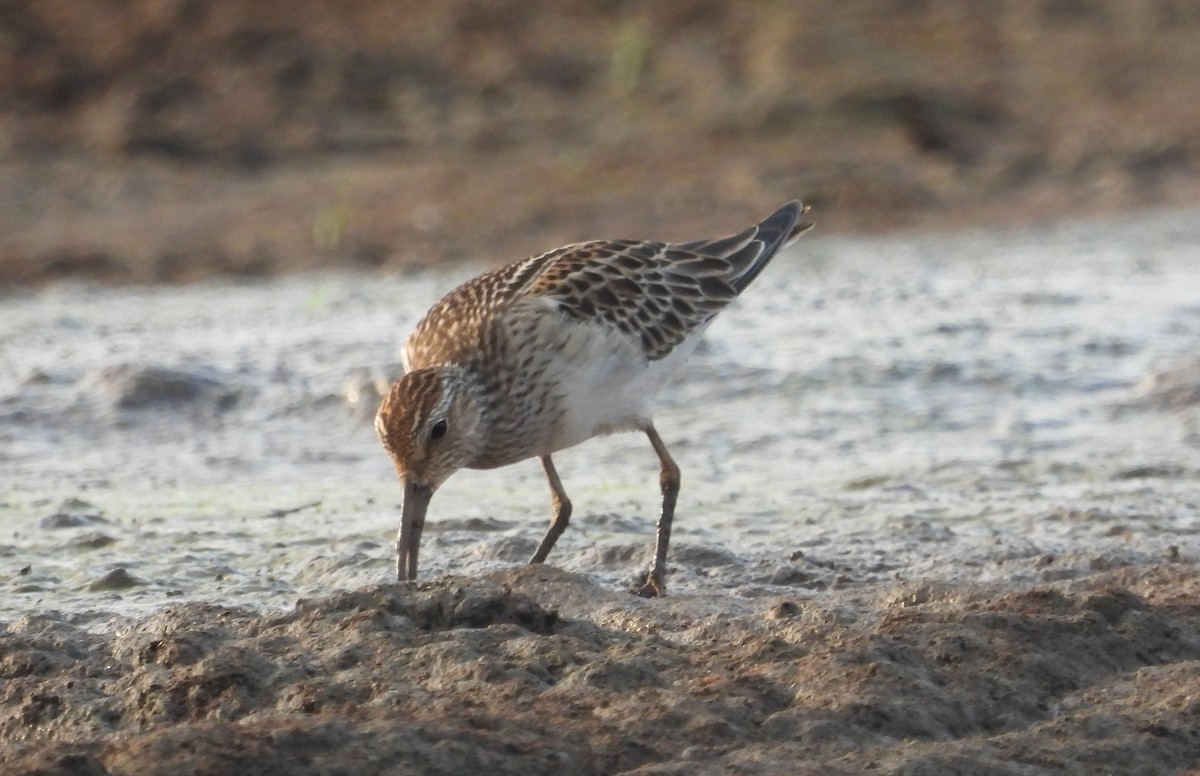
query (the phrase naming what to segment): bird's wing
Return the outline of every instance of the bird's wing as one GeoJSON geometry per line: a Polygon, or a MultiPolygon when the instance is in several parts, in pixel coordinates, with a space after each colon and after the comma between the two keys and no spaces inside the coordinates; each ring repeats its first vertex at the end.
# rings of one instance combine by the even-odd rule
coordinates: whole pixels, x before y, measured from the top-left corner
{"type": "Polygon", "coordinates": [[[457,355],[484,335],[488,319],[515,306],[541,305],[580,321],[599,322],[613,327],[641,342],[648,359],[661,359],[726,306],[752,281],[780,249],[813,226],[797,220],[805,208],[798,202],[790,202],[756,225],[726,238],[677,244],[633,240],[593,241],[566,246],[480,275],[453,290],[428,312],[405,342],[405,367],[409,370],[456,359],[457,355]]]}
{"type": "Polygon", "coordinates": [[[664,358],[687,337],[708,322],[750,284],[780,248],[813,226],[797,222],[803,208],[799,202],[790,202],[758,224],[730,237],[679,244],[643,241],[598,241],[561,248],[543,263],[524,291],[525,295],[553,300],[564,314],[581,321],[599,321],[616,328],[640,341],[649,360],[664,358]]]}

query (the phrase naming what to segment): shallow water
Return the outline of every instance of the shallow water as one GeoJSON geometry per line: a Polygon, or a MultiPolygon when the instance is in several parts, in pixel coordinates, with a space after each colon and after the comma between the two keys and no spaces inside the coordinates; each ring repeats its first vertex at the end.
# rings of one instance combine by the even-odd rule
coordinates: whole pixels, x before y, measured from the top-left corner
{"type": "MultiPolygon", "coordinates": [[[[671,554],[673,593],[727,589],[738,596],[844,588],[897,577],[934,584],[965,579],[1024,582],[1063,579],[1104,567],[1200,553],[1200,214],[1189,211],[1031,230],[877,239],[806,237],[711,327],[682,384],[664,394],[657,424],[685,474],[671,554]]],[[[379,385],[398,373],[400,340],[433,300],[482,267],[388,277],[335,275],[170,288],[108,289],[70,285],[0,298],[0,621],[34,610],[138,613],[185,599],[288,608],[300,597],[391,578],[400,489],[370,425],[379,385]]],[[[624,586],[649,560],[658,505],[657,463],[642,435],[620,435],[592,441],[555,457],[576,514],[550,562],[624,586]]],[[[531,554],[549,519],[549,494],[539,465],[535,460],[492,472],[460,472],[434,497],[422,553],[422,577],[521,563],[531,554]]]]}

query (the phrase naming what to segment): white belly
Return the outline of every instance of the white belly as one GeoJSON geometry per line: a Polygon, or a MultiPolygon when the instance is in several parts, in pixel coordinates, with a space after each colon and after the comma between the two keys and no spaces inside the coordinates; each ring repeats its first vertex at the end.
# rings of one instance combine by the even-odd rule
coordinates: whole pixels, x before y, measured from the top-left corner
{"type": "Polygon", "coordinates": [[[678,376],[699,339],[700,331],[696,332],[667,356],[655,361],[647,360],[640,342],[604,324],[573,326],[570,336],[564,339],[555,359],[557,378],[562,388],[563,415],[541,454],[549,454],[578,444],[594,436],[618,431],[644,429],[650,424],[655,399],[660,391],[678,376]]]}

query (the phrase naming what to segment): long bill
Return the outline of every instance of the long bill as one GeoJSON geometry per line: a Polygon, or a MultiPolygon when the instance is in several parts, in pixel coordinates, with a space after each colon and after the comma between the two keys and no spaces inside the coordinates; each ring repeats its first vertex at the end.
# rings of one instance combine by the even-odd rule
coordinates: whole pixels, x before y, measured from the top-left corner
{"type": "Polygon", "coordinates": [[[397,561],[397,576],[399,580],[415,580],[417,576],[419,545],[425,522],[427,508],[432,496],[433,489],[405,477],[400,530],[399,528],[396,545],[397,561]]]}

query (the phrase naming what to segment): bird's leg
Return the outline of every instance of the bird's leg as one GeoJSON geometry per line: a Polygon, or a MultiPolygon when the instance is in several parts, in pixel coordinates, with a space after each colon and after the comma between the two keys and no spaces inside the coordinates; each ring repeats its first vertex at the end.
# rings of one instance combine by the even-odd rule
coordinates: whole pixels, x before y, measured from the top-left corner
{"type": "Polygon", "coordinates": [[[666,559],[674,513],[681,482],[681,474],[679,468],[652,424],[644,429],[661,463],[660,484],[663,499],[661,516],[657,528],[656,552],[653,566],[646,577],[643,585],[631,592],[643,597],[657,597],[666,595],[666,559]]]}
{"type": "Polygon", "coordinates": [[[560,536],[568,525],[572,509],[572,505],[564,490],[560,479],[550,456],[546,455],[540,458],[543,465],[552,493],[552,505],[555,513],[550,526],[539,546],[530,560],[530,564],[543,563],[560,536]]]}

